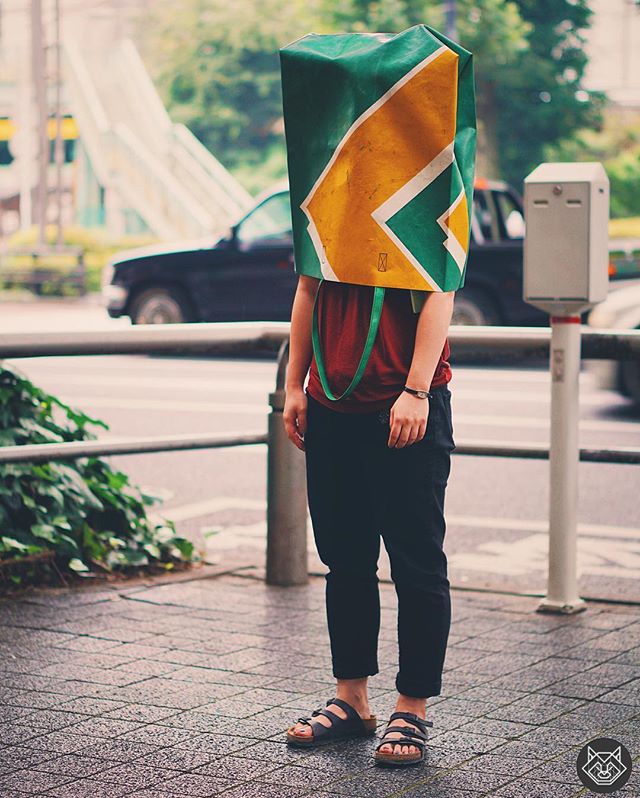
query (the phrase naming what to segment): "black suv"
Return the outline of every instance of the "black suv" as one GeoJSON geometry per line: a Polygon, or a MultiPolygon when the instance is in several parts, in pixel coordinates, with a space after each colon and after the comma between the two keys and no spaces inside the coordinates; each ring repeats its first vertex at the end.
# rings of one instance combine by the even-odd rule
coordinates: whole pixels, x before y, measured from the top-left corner
{"type": "MultiPolygon", "coordinates": [[[[119,253],[110,262],[103,275],[103,295],[109,314],[113,317],[128,315],[134,324],[212,321],[289,321],[298,276],[294,272],[289,194],[284,185],[258,198],[256,205],[221,238],[214,242],[163,244],[119,253]]],[[[522,298],[522,277],[524,224],[521,199],[511,187],[502,182],[477,180],[475,185],[470,253],[464,287],[456,293],[452,324],[548,325],[548,315],[524,302],[522,298]]]]}

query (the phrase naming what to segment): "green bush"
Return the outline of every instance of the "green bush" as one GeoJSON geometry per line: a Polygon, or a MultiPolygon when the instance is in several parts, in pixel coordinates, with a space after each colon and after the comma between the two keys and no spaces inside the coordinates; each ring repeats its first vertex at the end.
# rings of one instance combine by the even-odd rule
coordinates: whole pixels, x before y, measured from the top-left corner
{"type": "Polygon", "coordinates": [[[605,164],[610,181],[611,205],[611,216],[616,218],[640,215],[640,148],[634,151],[623,153],[605,164]]]}
{"type": "MultiPolygon", "coordinates": [[[[102,573],[168,570],[180,565],[185,566],[197,559],[192,543],[177,535],[173,522],[153,523],[147,514],[147,507],[159,501],[130,484],[127,475],[114,469],[105,461],[96,457],[86,457],[77,460],[34,463],[0,464],[0,585],[9,581],[19,583],[30,576],[41,577],[35,571],[44,563],[59,574],[93,575],[102,573]]],[[[97,437],[88,429],[90,425],[108,429],[108,425],[68,406],[35,386],[15,369],[0,363],[0,446],[93,440],[97,437]]]]}
{"type": "Polygon", "coordinates": [[[612,238],[640,238],[640,216],[615,219],[611,219],[609,223],[609,236],[612,238]]]}
{"type": "Polygon", "coordinates": [[[551,161],[601,161],[610,179],[611,215],[613,219],[640,216],[640,115],[625,113],[622,109],[609,108],[605,117],[605,123],[601,130],[585,129],[576,131],[570,139],[546,148],[545,159],[551,161]]]}
{"type": "MultiPolygon", "coordinates": [[[[129,234],[114,238],[108,236],[107,232],[101,228],[88,228],[77,225],[70,225],[64,228],[63,245],[83,249],[86,272],[86,287],[89,292],[100,291],[101,273],[109,258],[119,251],[158,242],[158,238],[151,235],[129,234]]],[[[17,275],[31,273],[34,268],[32,258],[16,251],[35,245],[37,241],[37,227],[33,226],[24,230],[19,230],[8,239],[7,251],[2,260],[3,269],[12,274],[17,275]]],[[[68,296],[77,295],[78,291],[73,285],[65,284],[64,275],[70,272],[76,264],[75,257],[68,255],[49,255],[38,260],[37,267],[49,270],[57,275],[43,284],[42,294],[68,296]]],[[[46,241],[49,246],[57,242],[57,227],[51,224],[46,226],[46,241]]],[[[7,281],[3,282],[0,274],[0,282],[7,286],[7,281]]]]}

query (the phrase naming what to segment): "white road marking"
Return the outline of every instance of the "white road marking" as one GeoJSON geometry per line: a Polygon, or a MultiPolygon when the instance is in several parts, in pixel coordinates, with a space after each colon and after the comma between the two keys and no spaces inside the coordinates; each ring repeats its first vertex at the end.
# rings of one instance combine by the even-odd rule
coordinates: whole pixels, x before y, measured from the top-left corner
{"type": "MultiPolygon", "coordinates": [[[[167,379],[134,375],[120,376],[110,375],[106,376],[76,372],[72,374],[55,374],[47,378],[54,383],[65,387],[69,385],[113,387],[118,388],[146,388],[164,392],[177,391],[183,396],[188,396],[189,392],[201,392],[206,391],[228,393],[267,393],[275,389],[275,376],[264,375],[249,379],[219,379],[213,371],[207,379],[195,379],[176,376],[167,379]]],[[[484,389],[469,385],[452,390],[454,405],[460,402],[472,401],[477,402],[535,404],[550,405],[550,392],[530,392],[484,389]]],[[[607,406],[624,403],[620,396],[614,392],[600,391],[591,393],[583,391],[580,398],[580,404],[584,406],[607,406]]]]}
{"type": "MultiPolygon", "coordinates": [[[[506,541],[489,540],[481,543],[471,551],[459,552],[448,555],[450,566],[466,570],[517,576],[536,571],[546,571],[548,550],[547,522],[543,520],[498,518],[474,516],[447,515],[447,524],[482,529],[498,529],[516,532],[531,531],[535,533],[524,538],[506,541]]],[[[585,523],[579,524],[578,567],[580,574],[594,574],[616,578],[635,579],[640,577],[640,529],[585,523]]],[[[250,546],[261,550],[265,548],[267,528],[265,519],[247,524],[234,524],[221,527],[220,531],[207,539],[206,547],[209,556],[243,546],[250,546]]],[[[188,504],[153,513],[154,519],[164,517],[179,522],[201,517],[223,510],[234,509],[253,509],[266,512],[266,502],[262,500],[244,499],[240,497],[219,497],[212,499],[188,504]]],[[[310,516],[307,512],[307,537],[313,551],[313,530],[310,516]]]]}
{"type": "MultiPolygon", "coordinates": [[[[513,541],[491,541],[480,544],[474,551],[454,553],[447,557],[451,566],[465,570],[478,571],[516,576],[524,575],[533,571],[546,571],[548,552],[548,536],[543,534],[534,534],[522,539],[513,541]]],[[[604,546],[598,539],[582,539],[578,546],[578,574],[593,574],[617,578],[634,579],[640,578],[640,540],[611,542],[609,539],[604,546]]]]}
{"type": "MultiPolygon", "coordinates": [[[[494,529],[501,529],[511,531],[547,532],[548,528],[548,521],[544,520],[507,518],[502,517],[498,518],[483,516],[467,516],[447,514],[446,519],[448,524],[475,528],[494,529]]],[[[623,539],[628,538],[640,541],[640,527],[623,527],[586,523],[578,523],[578,534],[587,537],[606,537],[623,539]]]]}
{"type": "MultiPolygon", "coordinates": [[[[268,412],[268,400],[265,394],[265,405],[235,402],[193,401],[144,398],[140,399],[131,398],[75,397],[66,400],[75,407],[90,408],[107,408],[127,410],[165,410],[175,412],[199,412],[211,414],[263,415],[268,412]]],[[[479,414],[461,414],[453,410],[453,420],[456,434],[458,425],[524,428],[549,430],[549,420],[544,417],[532,417],[479,414]]],[[[579,423],[580,429],[585,431],[631,433],[640,433],[640,422],[623,422],[604,420],[583,419],[579,423]]]]}
{"type": "Polygon", "coordinates": [[[223,551],[233,550],[241,546],[246,545],[262,550],[266,550],[266,523],[261,521],[256,523],[243,525],[235,525],[222,528],[220,532],[206,538],[206,549],[209,557],[223,551]]]}
{"type": "Polygon", "coordinates": [[[192,412],[200,412],[210,414],[266,415],[269,408],[268,399],[265,393],[264,404],[252,404],[236,402],[194,401],[172,400],[145,398],[138,399],[132,398],[82,397],[67,398],[68,403],[77,408],[108,408],[126,410],[165,410],[179,413],[192,412]]]}
{"type": "MultiPolygon", "coordinates": [[[[535,534],[519,540],[507,541],[486,541],[472,551],[455,553],[448,555],[449,566],[463,570],[514,576],[522,576],[535,571],[547,572],[548,538],[546,534],[535,534]]],[[[578,547],[578,573],[599,575],[613,578],[636,579],[640,578],[640,538],[633,541],[607,541],[605,546],[596,538],[582,538],[578,547]]],[[[208,556],[213,558],[219,553],[247,546],[263,551],[266,547],[266,521],[242,525],[231,525],[223,528],[216,534],[207,539],[206,547],[208,556]]],[[[310,552],[314,552],[312,526],[308,518],[307,533],[310,552]]],[[[380,555],[386,561],[386,552],[383,548],[380,555]]]]}
{"type": "MultiPolygon", "coordinates": [[[[452,415],[454,426],[454,433],[458,423],[470,426],[482,426],[511,427],[549,430],[549,419],[545,417],[523,417],[515,415],[485,415],[477,414],[469,415],[458,413],[454,409],[452,415]]],[[[579,429],[587,431],[640,433],[640,422],[622,422],[606,420],[582,419],[579,422],[579,429]]]]}
{"type": "Polygon", "coordinates": [[[171,508],[163,508],[155,511],[154,515],[158,516],[162,516],[175,521],[183,521],[205,516],[218,511],[232,509],[247,509],[266,510],[266,502],[263,500],[245,499],[241,497],[218,497],[211,499],[205,500],[171,508]]]}
{"type": "MultiPolygon", "coordinates": [[[[266,511],[267,505],[265,500],[226,496],[214,498],[163,510],[166,515],[176,520],[185,520],[203,516],[221,510],[246,508],[266,511]]],[[[447,524],[482,529],[498,529],[517,532],[523,531],[538,532],[546,532],[548,528],[548,521],[541,519],[526,519],[483,516],[471,516],[446,514],[447,524]]],[[[629,539],[640,541],[640,528],[584,523],[578,523],[578,534],[583,537],[629,539]]]]}
{"type": "MultiPolygon", "coordinates": [[[[452,392],[456,386],[468,381],[474,384],[481,380],[487,380],[491,382],[522,383],[530,382],[546,386],[550,386],[550,375],[548,369],[531,370],[515,368],[496,369],[475,367],[452,364],[452,378],[450,385],[452,392]]],[[[594,378],[592,374],[587,372],[580,372],[580,379],[581,387],[587,387],[593,383],[594,378]]]]}
{"type": "Polygon", "coordinates": [[[202,359],[198,357],[180,359],[165,357],[151,357],[144,355],[121,355],[99,356],[90,356],[27,358],[15,358],[4,361],[24,370],[51,372],[64,378],[86,375],[86,381],[91,383],[91,373],[97,374],[120,371],[126,375],[134,368],[140,370],[143,366],[146,373],[156,371],[174,374],[178,372],[194,372],[197,377],[207,374],[225,373],[251,379],[254,374],[261,377],[273,375],[275,381],[276,367],[275,360],[224,360],[209,358],[202,359]]]}
{"type": "MultiPolygon", "coordinates": [[[[520,405],[534,403],[550,407],[550,386],[547,392],[534,393],[530,392],[523,395],[522,390],[517,391],[497,390],[486,390],[470,387],[451,389],[453,404],[462,401],[474,400],[475,401],[519,403],[520,405]]],[[[621,403],[621,396],[612,392],[589,393],[582,390],[580,397],[580,406],[606,406],[621,403]]]]}
{"type": "Polygon", "coordinates": [[[80,374],[76,373],[67,375],[52,375],[47,378],[50,384],[60,383],[61,386],[78,385],[89,387],[95,386],[119,388],[148,388],[163,392],[176,391],[182,396],[188,396],[190,392],[202,392],[206,391],[231,393],[242,392],[260,394],[266,396],[268,392],[275,390],[275,376],[271,380],[259,377],[252,380],[236,380],[220,379],[213,373],[206,379],[196,379],[186,378],[179,375],[165,379],[153,377],[137,376],[98,376],[90,374],[80,374]]]}

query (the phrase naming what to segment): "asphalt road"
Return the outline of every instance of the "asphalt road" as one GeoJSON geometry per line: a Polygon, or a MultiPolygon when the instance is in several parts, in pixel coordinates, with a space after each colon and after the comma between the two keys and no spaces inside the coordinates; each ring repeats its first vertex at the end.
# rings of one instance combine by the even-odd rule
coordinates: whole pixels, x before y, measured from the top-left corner
{"type": "MultiPolygon", "coordinates": [[[[128,436],[209,432],[265,432],[268,412],[267,395],[275,384],[275,359],[178,358],[135,356],[99,357],[27,359],[11,361],[39,385],[73,405],[110,423],[110,436],[128,436]]],[[[494,588],[524,592],[545,591],[548,495],[548,462],[455,455],[447,496],[447,549],[453,585],[494,588]]],[[[254,446],[235,449],[115,457],[112,464],[128,473],[132,480],[164,498],[163,513],[177,522],[179,529],[204,545],[205,533],[208,558],[220,562],[242,551],[262,561],[265,542],[266,446],[254,446]]],[[[637,466],[580,464],[580,589],[585,597],[640,600],[640,522],[637,499],[640,472],[637,466]]],[[[549,442],[549,377],[544,368],[457,367],[452,353],[454,434],[458,443],[471,439],[549,442]]],[[[640,414],[626,399],[596,387],[589,372],[581,375],[580,443],[585,446],[640,446],[640,414]]],[[[0,304],[0,332],[57,329],[95,329],[128,323],[106,319],[101,308],[90,303],[45,303],[0,304]]],[[[324,571],[310,544],[310,563],[313,570],[324,571]]],[[[383,555],[380,576],[389,575],[383,555]]]]}

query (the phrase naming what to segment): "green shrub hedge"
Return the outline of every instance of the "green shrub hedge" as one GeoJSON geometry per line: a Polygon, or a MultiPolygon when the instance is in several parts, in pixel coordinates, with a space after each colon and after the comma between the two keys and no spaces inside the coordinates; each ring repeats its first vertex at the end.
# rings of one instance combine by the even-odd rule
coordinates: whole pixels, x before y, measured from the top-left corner
{"type": "MultiPolygon", "coordinates": [[[[100,290],[102,270],[111,256],[119,251],[158,242],[158,238],[151,235],[126,235],[116,238],[111,238],[101,228],[86,228],[79,225],[71,225],[64,228],[64,245],[77,247],[83,250],[86,272],[87,290],[91,292],[100,290]]],[[[37,228],[33,226],[25,230],[16,231],[8,241],[7,251],[2,260],[3,271],[13,274],[30,273],[33,269],[33,262],[30,256],[11,251],[19,250],[35,245],[37,241],[37,228]]],[[[38,266],[63,275],[71,271],[75,264],[75,258],[68,256],[51,256],[39,259],[38,266]]],[[[42,294],[75,296],[79,291],[71,285],[65,285],[63,280],[57,279],[44,284],[42,294]]],[[[46,242],[51,245],[56,242],[57,228],[53,225],[46,225],[46,242]]],[[[7,286],[0,271],[0,285],[7,286]]]]}
{"type": "MultiPolygon", "coordinates": [[[[0,586],[64,574],[89,576],[101,573],[131,573],[141,570],[164,571],[189,564],[198,558],[190,541],[178,535],[173,522],[154,523],[147,514],[147,508],[159,499],[143,493],[129,482],[127,475],[112,468],[105,460],[95,457],[35,463],[0,464],[0,586]]],[[[107,424],[70,407],[37,387],[13,368],[0,363],[0,446],[78,441],[96,439],[90,426],[108,429],[107,424]]]]}

